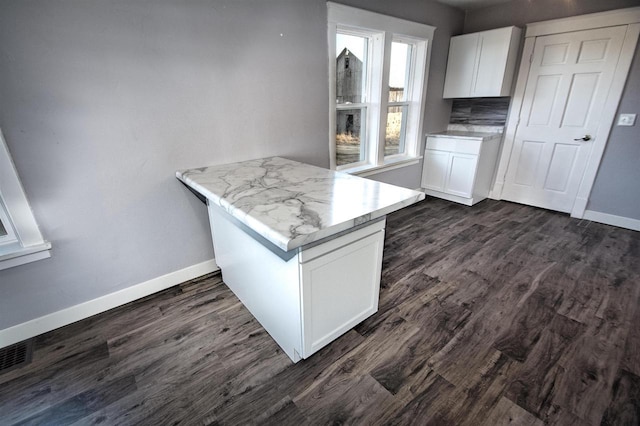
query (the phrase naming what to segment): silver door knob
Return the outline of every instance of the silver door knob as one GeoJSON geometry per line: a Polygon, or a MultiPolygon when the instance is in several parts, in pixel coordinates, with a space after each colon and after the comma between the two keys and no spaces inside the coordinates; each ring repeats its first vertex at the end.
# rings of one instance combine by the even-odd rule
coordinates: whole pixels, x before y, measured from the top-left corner
{"type": "Polygon", "coordinates": [[[587,141],[591,140],[592,136],[588,134],[581,138],[577,138],[573,140],[575,141],[587,141]]]}

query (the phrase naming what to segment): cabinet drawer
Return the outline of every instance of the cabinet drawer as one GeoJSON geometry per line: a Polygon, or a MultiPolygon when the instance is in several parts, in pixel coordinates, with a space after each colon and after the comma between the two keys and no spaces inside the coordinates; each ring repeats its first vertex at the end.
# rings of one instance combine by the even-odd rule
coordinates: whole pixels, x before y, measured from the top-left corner
{"type": "Polygon", "coordinates": [[[457,153],[470,154],[479,155],[482,142],[482,139],[465,139],[441,137],[427,137],[426,148],[427,149],[452,152],[457,153]]]}

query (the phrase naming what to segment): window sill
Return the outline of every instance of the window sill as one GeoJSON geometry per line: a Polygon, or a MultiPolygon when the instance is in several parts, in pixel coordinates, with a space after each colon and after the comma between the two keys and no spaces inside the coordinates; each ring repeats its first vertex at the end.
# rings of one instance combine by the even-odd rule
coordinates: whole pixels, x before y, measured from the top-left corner
{"type": "Polygon", "coordinates": [[[417,164],[424,157],[420,156],[414,157],[401,157],[390,160],[385,164],[381,165],[364,165],[351,168],[343,169],[338,170],[338,171],[356,175],[361,177],[365,177],[400,168],[412,166],[417,164]]]}
{"type": "Polygon", "coordinates": [[[5,247],[0,246],[0,270],[7,269],[12,267],[21,265],[50,257],[51,243],[45,241],[44,243],[29,247],[24,248],[19,246],[17,248],[12,245],[8,245],[5,247]]]}

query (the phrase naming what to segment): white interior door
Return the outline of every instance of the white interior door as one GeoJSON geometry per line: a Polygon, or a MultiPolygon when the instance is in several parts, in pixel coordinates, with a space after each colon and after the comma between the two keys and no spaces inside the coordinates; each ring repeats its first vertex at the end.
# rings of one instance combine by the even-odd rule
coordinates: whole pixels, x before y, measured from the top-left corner
{"type": "Polygon", "coordinates": [[[612,27],[543,36],[536,38],[519,121],[505,179],[502,198],[508,200],[564,212],[571,212],[593,147],[606,99],[609,93],[625,36],[626,26],[612,27]]]}

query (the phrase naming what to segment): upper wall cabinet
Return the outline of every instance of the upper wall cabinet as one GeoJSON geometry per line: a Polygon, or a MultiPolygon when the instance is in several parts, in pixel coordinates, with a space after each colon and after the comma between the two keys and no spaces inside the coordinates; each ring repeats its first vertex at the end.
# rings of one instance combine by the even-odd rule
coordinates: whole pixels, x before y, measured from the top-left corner
{"type": "Polygon", "coordinates": [[[520,44],[521,29],[514,26],[451,37],[443,98],[491,97],[510,96],[511,86],[520,44]]]}

